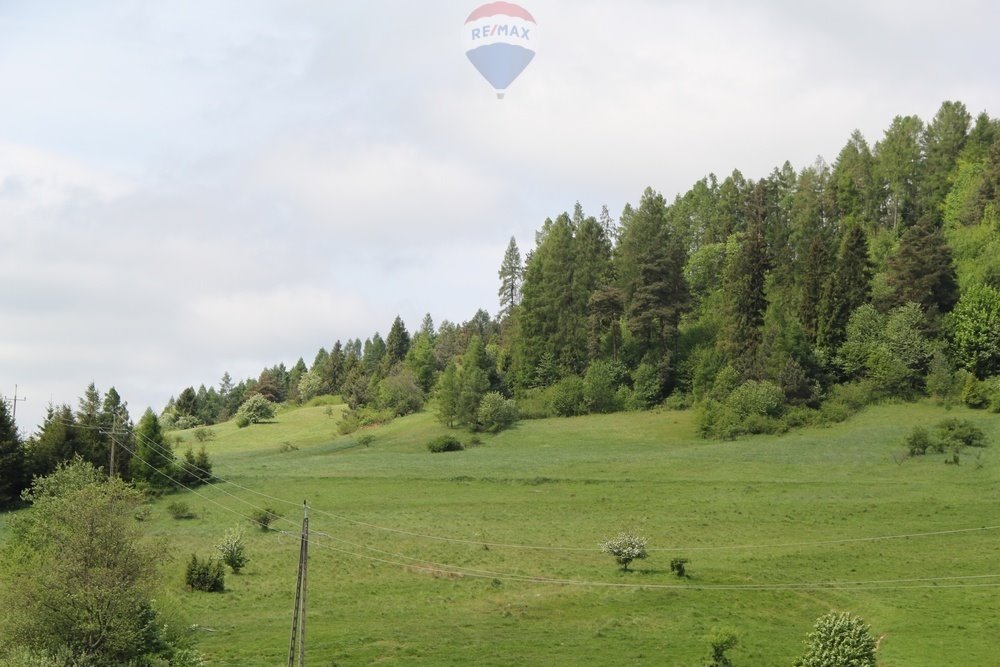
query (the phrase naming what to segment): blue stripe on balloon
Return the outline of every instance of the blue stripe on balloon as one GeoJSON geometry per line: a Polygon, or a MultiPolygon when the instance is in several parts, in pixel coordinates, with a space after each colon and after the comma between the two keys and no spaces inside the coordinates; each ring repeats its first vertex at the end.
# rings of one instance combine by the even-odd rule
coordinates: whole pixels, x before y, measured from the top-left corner
{"type": "Polygon", "coordinates": [[[476,68],[496,90],[505,90],[521,73],[530,63],[535,56],[535,52],[521,46],[501,43],[497,43],[476,48],[467,52],[467,56],[476,68]]]}

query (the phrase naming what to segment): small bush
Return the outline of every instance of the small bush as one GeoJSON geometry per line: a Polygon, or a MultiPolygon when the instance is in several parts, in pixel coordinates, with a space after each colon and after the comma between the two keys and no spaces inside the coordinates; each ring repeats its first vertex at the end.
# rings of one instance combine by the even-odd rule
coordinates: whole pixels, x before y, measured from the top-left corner
{"type": "Polygon", "coordinates": [[[671,410],[678,411],[690,409],[694,405],[694,400],[691,394],[679,391],[675,391],[664,401],[663,405],[666,409],[671,410]]]}
{"type": "Polygon", "coordinates": [[[551,400],[549,394],[551,389],[539,388],[530,388],[516,392],[515,399],[518,412],[520,418],[529,420],[536,419],[544,419],[552,416],[551,400]]]}
{"type": "Polygon", "coordinates": [[[369,447],[373,444],[375,440],[375,436],[369,433],[361,435],[357,438],[356,443],[359,446],[369,447]]]}
{"type": "Polygon", "coordinates": [[[708,667],[732,667],[732,662],[725,653],[737,647],[739,642],[736,634],[731,630],[714,629],[709,638],[709,642],[711,647],[711,660],[708,664],[708,667]]]}
{"type": "Polygon", "coordinates": [[[877,644],[870,631],[870,627],[860,618],[846,612],[841,614],[831,613],[818,619],[813,631],[808,635],[806,654],[796,662],[796,667],[831,667],[835,666],[876,667],[875,653],[877,644]]]}
{"type": "Polygon", "coordinates": [[[586,410],[584,399],[584,383],[582,379],[576,376],[567,376],[558,382],[553,388],[551,399],[552,412],[557,416],[568,417],[584,414],[586,410]]]}
{"type": "Polygon", "coordinates": [[[460,441],[453,436],[445,435],[433,439],[427,443],[428,450],[433,453],[438,453],[458,451],[462,451],[464,448],[460,441]]]}
{"type": "Polygon", "coordinates": [[[987,442],[985,433],[973,423],[967,420],[954,418],[941,421],[936,427],[937,435],[944,445],[960,449],[964,447],[985,447],[987,442]]]}
{"type": "Polygon", "coordinates": [[[250,516],[251,523],[255,524],[263,531],[268,531],[270,527],[270,524],[281,517],[280,513],[277,512],[268,507],[263,510],[255,510],[250,516]]]}
{"type": "Polygon", "coordinates": [[[224,584],[225,572],[222,562],[212,559],[200,559],[195,555],[193,555],[187,566],[185,579],[187,586],[193,591],[220,592],[224,591],[224,584]]]}
{"type": "Polygon", "coordinates": [[[936,443],[932,438],[929,432],[924,427],[915,427],[905,439],[903,443],[911,457],[926,454],[928,450],[936,447],[936,443]]]}
{"type": "Polygon", "coordinates": [[[241,414],[237,414],[234,421],[237,427],[242,429],[247,427],[251,424],[251,420],[247,415],[241,414]]]}
{"type": "Polygon", "coordinates": [[[174,519],[179,520],[184,520],[196,518],[196,514],[191,509],[187,503],[182,501],[174,501],[167,506],[167,510],[174,519]]]}
{"type": "Polygon", "coordinates": [[[294,445],[287,441],[282,443],[279,448],[279,452],[284,453],[296,451],[300,448],[294,445]]]}
{"type": "Polygon", "coordinates": [[[968,407],[975,409],[982,409],[988,407],[991,400],[988,383],[978,380],[974,375],[970,373],[966,377],[961,396],[963,403],[968,407]]]}
{"type": "Polygon", "coordinates": [[[624,531],[617,536],[604,542],[600,546],[602,551],[613,556],[624,571],[628,571],[628,567],[631,562],[638,559],[645,559],[648,555],[646,548],[647,544],[646,539],[624,531]]]}
{"type": "Polygon", "coordinates": [[[253,394],[241,404],[237,412],[237,426],[244,427],[240,424],[244,421],[248,424],[255,424],[275,418],[276,408],[274,404],[261,394],[253,394]]]}
{"type": "Polygon", "coordinates": [[[212,467],[213,465],[203,444],[196,454],[190,447],[186,450],[178,472],[178,476],[182,484],[187,487],[203,485],[213,481],[212,467]]]}
{"type": "Polygon", "coordinates": [[[744,383],[732,391],[725,401],[725,405],[732,410],[742,419],[751,416],[774,417],[779,416],[784,405],[785,397],[782,389],[770,381],[757,381],[751,380],[744,383]]]}
{"type": "Polygon", "coordinates": [[[663,388],[662,378],[657,368],[651,364],[641,363],[632,373],[634,402],[644,409],[654,406],[661,400],[663,388]]]}
{"type": "Polygon", "coordinates": [[[193,437],[200,443],[216,439],[216,433],[211,429],[204,427],[198,427],[193,432],[193,437]]]}
{"type": "Polygon", "coordinates": [[[683,558],[675,558],[671,560],[670,567],[671,571],[676,574],[677,577],[682,578],[687,577],[686,570],[686,565],[689,561],[689,559],[683,558]]]}
{"type": "Polygon", "coordinates": [[[241,529],[237,527],[229,531],[225,534],[221,543],[216,546],[222,561],[231,568],[234,574],[238,574],[243,567],[249,562],[249,558],[246,553],[245,535],[241,529]]]}
{"type": "Polygon", "coordinates": [[[350,410],[344,413],[338,425],[338,432],[342,435],[348,435],[363,427],[379,425],[391,422],[396,415],[390,410],[379,410],[369,406],[364,406],[356,409],[350,410]]]}
{"type": "Polygon", "coordinates": [[[492,433],[496,433],[514,424],[517,420],[518,416],[516,403],[512,400],[506,398],[497,392],[489,392],[482,397],[477,413],[477,423],[482,430],[492,433]]]}

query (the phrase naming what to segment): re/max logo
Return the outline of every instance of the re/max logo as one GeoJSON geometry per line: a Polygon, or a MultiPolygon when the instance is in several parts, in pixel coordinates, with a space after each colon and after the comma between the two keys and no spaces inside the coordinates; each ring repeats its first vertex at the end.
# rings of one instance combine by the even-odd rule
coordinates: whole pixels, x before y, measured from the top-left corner
{"type": "Polygon", "coordinates": [[[530,40],[530,28],[521,28],[517,26],[504,24],[494,24],[472,29],[472,40],[477,40],[497,36],[508,36],[518,38],[525,40],[530,40]]]}

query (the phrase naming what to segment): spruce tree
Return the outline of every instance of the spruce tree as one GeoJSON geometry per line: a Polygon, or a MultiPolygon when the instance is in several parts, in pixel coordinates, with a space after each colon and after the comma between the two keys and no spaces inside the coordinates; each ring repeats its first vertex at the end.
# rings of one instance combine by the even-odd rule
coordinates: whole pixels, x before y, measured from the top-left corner
{"type": "Polygon", "coordinates": [[[936,214],[945,198],[951,188],[950,177],[959,155],[966,143],[971,122],[971,116],[962,102],[945,101],[941,106],[931,123],[927,126],[922,138],[922,145],[924,156],[924,166],[921,187],[921,209],[924,214],[936,214]]]}
{"type": "Polygon", "coordinates": [[[133,479],[142,481],[155,488],[165,488],[172,485],[171,478],[176,474],[176,460],[171,448],[164,437],[159,420],[151,409],[147,409],[135,429],[136,446],[135,455],[131,463],[133,479]]]}
{"type": "MultiPolygon", "coordinates": [[[[121,398],[115,388],[111,387],[106,393],[102,403],[99,420],[102,431],[108,439],[109,450],[113,437],[115,446],[115,474],[126,480],[131,479],[131,451],[135,451],[135,442],[134,427],[127,408],[127,404],[121,398]]],[[[102,462],[99,467],[105,467],[110,475],[110,456],[108,461],[102,462]]]]}
{"type": "Polygon", "coordinates": [[[501,284],[498,292],[500,307],[498,317],[501,321],[510,316],[520,300],[521,284],[524,271],[519,250],[514,237],[512,235],[504,255],[498,274],[501,284]]]}
{"type": "Polygon", "coordinates": [[[799,278],[799,319],[802,324],[803,330],[810,343],[816,343],[820,314],[820,307],[823,295],[823,288],[828,279],[828,250],[825,240],[822,235],[816,234],[813,238],[807,254],[802,262],[802,271],[799,278]]]}
{"type": "Polygon", "coordinates": [[[816,339],[819,346],[833,352],[844,342],[847,324],[854,310],[871,299],[872,266],[869,258],[867,239],[864,231],[856,224],[850,224],[844,231],[833,268],[825,284],[819,308],[816,339]]]}
{"type": "Polygon", "coordinates": [[[450,361],[438,381],[436,392],[438,407],[438,418],[445,426],[454,427],[457,415],[459,380],[457,366],[454,361],[450,361]]]}
{"type": "Polygon", "coordinates": [[[762,340],[762,330],[767,304],[765,286],[771,265],[764,235],[764,230],[768,213],[768,195],[765,184],[761,182],[756,185],[747,202],[747,230],[742,236],[737,252],[727,266],[724,286],[727,308],[727,322],[722,340],[723,349],[735,369],[745,376],[752,375],[758,363],[758,355],[762,340]]]}
{"type": "Polygon", "coordinates": [[[18,502],[21,492],[25,488],[28,478],[24,450],[15,424],[5,401],[0,399],[0,510],[10,508],[18,502]]]}
{"type": "Polygon", "coordinates": [[[959,295],[956,273],[950,248],[934,216],[925,213],[918,223],[904,232],[896,251],[888,260],[888,283],[892,290],[892,301],[895,306],[910,302],[918,303],[931,313],[947,313],[954,307],[959,295]]]}
{"type": "Polygon", "coordinates": [[[405,358],[410,346],[410,336],[400,316],[397,315],[391,327],[385,343],[386,348],[386,352],[390,365],[400,362],[405,358]]]}

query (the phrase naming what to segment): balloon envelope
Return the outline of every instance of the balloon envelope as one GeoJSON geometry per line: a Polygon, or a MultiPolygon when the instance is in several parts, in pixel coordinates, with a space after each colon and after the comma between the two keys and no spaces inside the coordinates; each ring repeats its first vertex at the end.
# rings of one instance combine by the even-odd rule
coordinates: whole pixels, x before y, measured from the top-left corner
{"type": "Polygon", "coordinates": [[[498,97],[503,97],[503,93],[534,59],[537,39],[537,26],[532,15],[520,6],[506,2],[493,2],[481,6],[471,13],[464,27],[466,54],[470,61],[482,75],[498,92],[498,97]]]}

